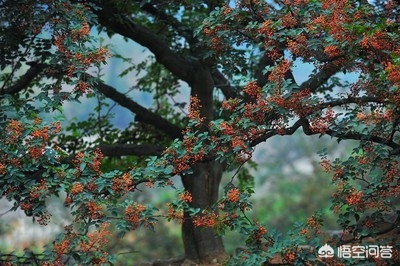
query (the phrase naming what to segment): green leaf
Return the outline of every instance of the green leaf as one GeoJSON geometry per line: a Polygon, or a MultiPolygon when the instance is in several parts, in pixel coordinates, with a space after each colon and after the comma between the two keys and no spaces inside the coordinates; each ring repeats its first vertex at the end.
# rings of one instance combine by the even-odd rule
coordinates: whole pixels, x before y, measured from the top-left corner
{"type": "Polygon", "coordinates": [[[80,165],[80,167],[79,167],[81,171],[84,171],[86,169],[87,163],[86,162],[82,162],[80,165]]]}

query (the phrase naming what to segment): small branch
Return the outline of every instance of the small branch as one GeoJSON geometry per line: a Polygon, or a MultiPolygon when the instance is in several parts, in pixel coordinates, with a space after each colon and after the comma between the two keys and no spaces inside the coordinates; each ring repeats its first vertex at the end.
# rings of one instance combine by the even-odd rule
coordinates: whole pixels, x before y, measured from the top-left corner
{"type": "Polygon", "coordinates": [[[2,213],[0,213],[0,218],[8,213],[12,211],[12,208],[2,213]]]}

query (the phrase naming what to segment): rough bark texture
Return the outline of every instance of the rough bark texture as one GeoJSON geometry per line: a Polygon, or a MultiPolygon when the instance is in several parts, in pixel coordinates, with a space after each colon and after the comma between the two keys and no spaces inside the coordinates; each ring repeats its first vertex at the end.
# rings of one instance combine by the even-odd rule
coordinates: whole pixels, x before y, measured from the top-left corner
{"type": "MultiPolygon", "coordinates": [[[[191,218],[185,213],[185,220],[182,227],[182,234],[185,251],[185,257],[187,261],[206,263],[211,263],[220,260],[224,255],[224,248],[222,238],[216,235],[215,230],[208,228],[200,228],[194,226],[191,218]]],[[[192,194],[193,200],[191,206],[206,209],[218,200],[218,189],[222,174],[222,166],[217,162],[209,162],[207,163],[200,163],[193,167],[193,174],[182,177],[185,188],[192,194]]]]}
{"type": "MultiPolygon", "coordinates": [[[[182,235],[184,244],[186,261],[192,261],[206,264],[220,261],[224,255],[224,245],[221,237],[216,235],[216,231],[211,228],[201,228],[194,226],[193,222],[189,215],[185,213],[185,220],[182,227],[182,235]]],[[[204,209],[210,209],[213,204],[218,200],[218,190],[222,176],[223,169],[220,163],[212,161],[205,163],[199,163],[192,167],[193,174],[183,176],[182,181],[186,190],[190,192],[193,198],[191,205],[192,207],[204,209]]],[[[191,95],[197,97],[201,103],[200,113],[205,119],[205,124],[212,120],[213,116],[213,106],[212,102],[213,96],[214,83],[210,69],[199,63],[194,67],[193,76],[189,83],[191,87],[191,95]]]]}

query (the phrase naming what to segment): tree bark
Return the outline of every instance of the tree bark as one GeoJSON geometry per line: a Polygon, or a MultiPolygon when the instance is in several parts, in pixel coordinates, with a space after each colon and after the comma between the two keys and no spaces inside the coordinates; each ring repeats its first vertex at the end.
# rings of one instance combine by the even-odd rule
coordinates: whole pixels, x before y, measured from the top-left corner
{"type": "MultiPolygon", "coordinates": [[[[182,235],[185,252],[185,258],[187,262],[193,262],[206,264],[221,260],[224,257],[225,253],[223,242],[221,237],[216,235],[215,229],[209,228],[203,228],[194,226],[192,218],[191,219],[187,213],[184,213],[185,219],[182,226],[182,235]]],[[[182,179],[185,189],[191,193],[193,200],[191,204],[192,207],[204,209],[209,209],[218,199],[218,190],[222,175],[222,167],[220,163],[214,161],[206,163],[199,163],[193,167],[193,174],[183,176],[182,179]]]]}
{"type": "MultiPolygon", "coordinates": [[[[224,257],[225,253],[223,242],[221,237],[216,235],[215,229],[209,228],[201,228],[194,226],[193,222],[188,213],[184,213],[185,219],[182,228],[182,234],[185,252],[185,258],[187,262],[192,261],[197,263],[208,264],[218,261],[224,257]]],[[[182,181],[186,190],[191,193],[193,199],[191,203],[191,207],[211,210],[209,209],[217,202],[219,187],[223,171],[223,166],[218,162],[212,161],[204,163],[198,163],[192,167],[193,173],[189,175],[182,176],[182,181]]],[[[213,118],[213,99],[214,81],[210,69],[198,61],[193,68],[192,76],[189,82],[191,89],[191,95],[197,98],[200,102],[200,115],[205,118],[204,124],[207,125],[213,118]]],[[[208,128],[205,125],[204,129],[208,128]]]]}

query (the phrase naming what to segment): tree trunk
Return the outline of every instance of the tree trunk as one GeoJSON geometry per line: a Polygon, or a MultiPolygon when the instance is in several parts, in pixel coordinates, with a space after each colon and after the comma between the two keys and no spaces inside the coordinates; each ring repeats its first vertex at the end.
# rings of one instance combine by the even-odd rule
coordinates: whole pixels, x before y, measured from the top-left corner
{"type": "MultiPolygon", "coordinates": [[[[225,252],[221,236],[216,235],[215,229],[209,228],[203,228],[195,227],[192,220],[186,212],[185,215],[185,220],[182,227],[182,234],[185,252],[185,258],[187,262],[191,261],[196,263],[209,264],[216,260],[220,259],[224,256],[225,252]]],[[[191,193],[193,199],[190,205],[195,208],[210,209],[212,205],[216,203],[218,199],[218,192],[223,170],[221,164],[215,161],[204,163],[198,163],[192,167],[193,173],[189,175],[182,176],[182,181],[186,190],[191,193]]],[[[199,62],[193,64],[192,76],[189,82],[191,89],[191,95],[199,99],[200,103],[200,114],[205,120],[205,126],[213,119],[213,96],[214,82],[209,68],[199,62]]]]}
{"type": "MultiPolygon", "coordinates": [[[[215,230],[211,228],[203,228],[195,227],[192,220],[186,212],[185,214],[185,220],[182,227],[182,234],[185,252],[185,256],[186,262],[194,262],[198,263],[209,264],[216,261],[220,261],[224,257],[225,252],[221,236],[217,236],[215,230]]],[[[206,163],[199,163],[193,167],[193,174],[183,176],[182,179],[185,189],[191,193],[193,198],[191,205],[192,207],[204,209],[210,208],[218,199],[218,190],[222,175],[222,166],[217,162],[210,162],[206,163]]]]}

